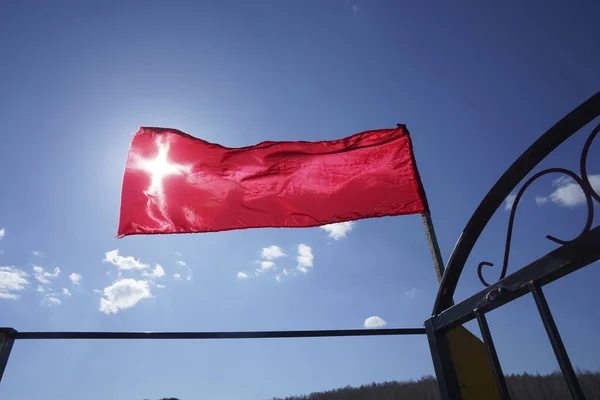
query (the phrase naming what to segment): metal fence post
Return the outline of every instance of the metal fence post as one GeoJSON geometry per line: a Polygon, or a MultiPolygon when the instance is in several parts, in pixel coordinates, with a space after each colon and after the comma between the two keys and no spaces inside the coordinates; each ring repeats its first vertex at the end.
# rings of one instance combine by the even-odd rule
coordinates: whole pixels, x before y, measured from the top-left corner
{"type": "Polygon", "coordinates": [[[460,387],[456,371],[454,367],[450,346],[447,336],[443,333],[434,331],[431,318],[425,322],[425,323],[434,369],[440,393],[441,400],[455,400],[462,399],[460,387]]]}
{"type": "Polygon", "coordinates": [[[1,382],[14,342],[17,331],[11,328],[0,328],[0,382],[1,382]]]}

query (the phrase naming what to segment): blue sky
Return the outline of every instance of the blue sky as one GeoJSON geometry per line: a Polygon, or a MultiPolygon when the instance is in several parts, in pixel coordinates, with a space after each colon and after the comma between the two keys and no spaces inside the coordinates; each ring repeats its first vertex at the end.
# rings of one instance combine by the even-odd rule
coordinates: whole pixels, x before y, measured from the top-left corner
{"type": "MultiPolygon", "coordinates": [[[[446,3],[430,6],[410,1],[339,1],[69,2],[28,1],[3,5],[0,15],[0,118],[2,122],[0,154],[0,324],[20,330],[158,330],[181,331],[360,328],[369,317],[378,316],[390,327],[419,327],[431,312],[437,283],[419,216],[361,220],[348,229],[267,229],[193,235],[116,238],[122,174],[132,134],[141,126],[167,126],[231,147],[249,145],[265,140],[326,140],[405,122],[411,131],[417,158],[445,260],[472,212],[497,178],[541,133],[600,88],[595,23],[597,3],[507,4],[446,3]],[[308,272],[277,282],[277,271],[309,263],[308,272]],[[263,260],[276,264],[256,276],[263,260]]],[[[416,378],[434,371],[425,337],[390,337],[253,341],[17,341],[0,387],[2,398],[135,399],[177,396],[181,398],[260,399],[378,381],[416,378]]],[[[509,271],[555,248],[544,236],[575,237],[586,216],[573,187],[549,177],[531,186],[518,210],[509,271]]],[[[547,287],[546,293],[575,366],[599,369],[595,291],[600,275],[596,264],[547,287]]],[[[488,316],[506,372],[551,371],[557,367],[531,299],[524,298],[488,316]]],[[[508,212],[500,208],[474,250],[459,285],[457,300],[481,290],[475,267],[482,260],[501,262],[508,212]]],[[[561,146],[543,165],[577,168],[579,152],[591,126],[561,146]]],[[[599,143],[593,143],[588,167],[591,174],[600,174],[599,143]]],[[[486,276],[490,281],[498,271],[492,268],[486,276]]]]}

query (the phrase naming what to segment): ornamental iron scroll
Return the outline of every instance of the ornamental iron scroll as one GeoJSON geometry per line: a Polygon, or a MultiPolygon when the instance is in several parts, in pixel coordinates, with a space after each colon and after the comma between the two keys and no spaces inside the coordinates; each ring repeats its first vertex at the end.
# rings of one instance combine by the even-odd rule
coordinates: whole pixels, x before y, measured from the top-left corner
{"type": "MultiPolygon", "coordinates": [[[[565,175],[572,179],[581,189],[585,197],[587,208],[587,216],[585,224],[582,231],[576,238],[569,240],[563,240],[547,234],[546,238],[560,245],[566,244],[576,239],[589,232],[592,226],[594,214],[594,208],[593,199],[600,203],[600,194],[596,192],[591,183],[587,171],[587,158],[593,141],[600,131],[600,123],[592,130],[583,147],[580,158],[580,176],[570,170],[563,168],[551,168],[545,169],[537,173],[527,180],[516,195],[510,213],[507,232],[503,263],[499,280],[505,278],[507,272],[515,217],[519,202],[527,188],[535,181],[541,177],[549,174],[556,173],[565,175]]],[[[477,270],[478,277],[482,284],[487,287],[491,285],[484,279],[482,271],[484,266],[492,267],[494,264],[488,261],[483,261],[479,263],[477,270]]]]}

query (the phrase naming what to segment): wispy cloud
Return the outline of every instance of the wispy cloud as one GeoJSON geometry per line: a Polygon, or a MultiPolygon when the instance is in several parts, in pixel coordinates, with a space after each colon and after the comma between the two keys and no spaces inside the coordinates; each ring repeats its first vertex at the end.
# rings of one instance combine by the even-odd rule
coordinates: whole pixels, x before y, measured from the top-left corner
{"type": "Polygon", "coordinates": [[[182,253],[176,251],[175,254],[177,257],[182,257],[182,253]]]}
{"type": "Polygon", "coordinates": [[[414,299],[417,293],[417,289],[414,287],[409,290],[403,293],[407,296],[410,300],[414,299]]]}
{"type": "Polygon", "coordinates": [[[339,240],[347,236],[348,233],[352,230],[354,226],[354,222],[351,221],[347,222],[343,222],[325,225],[320,227],[328,233],[331,238],[335,240],[339,240]]]}
{"type": "Polygon", "coordinates": [[[164,276],[165,274],[164,268],[160,265],[156,264],[155,268],[153,271],[149,272],[144,272],[143,275],[151,279],[156,279],[164,276]]]}
{"type": "Polygon", "coordinates": [[[535,201],[537,205],[541,205],[546,204],[549,200],[549,198],[547,197],[537,195],[536,194],[535,201]]]}
{"type": "MultiPolygon", "coordinates": [[[[276,265],[273,260],[283,257],[287,256],[281,247],[274,245],[270,245],[272,246],[262,248],[261,252],[261,256],[262,260],[257,260],[254,262],[261,267],[255,269],[253,276],[260,276],[264,274],[268,271],[272,271],[276,270],[276,265]]],[[[242,272],[238,272],[236,275],[237,279],[242,279],[240,280],[249,279],[253,273],[242,272]]]]}
{"type": "Polygon", "coordinates": [[[281,282],[285,277],[296,276],[298,271],[297,269],[284,269],[279,273],[275,276],[276,281],[281,282]]]}
{"type": "Polygon", "coordinates": [[[80,284],[82,277],[80,274],[76,273],[71,273],[69,276],[69,278],[73,284],[78,285],[80,284]]]}
{"type": "Polygon", "coordinates": [[[37,279],[40,283],[45,284],[51,283],[50,282],[49,278],[54,278],[58,277],[61,271],[58,267],[54,268],[54,272],[50,273],[52,272],[45,271],[43,267],[36,265],[32,266],[33,270],[35,279],[37,279]]]}
{"type": "Polygon", "coordinates": [[[177,280],[181,280],[182,278],[181,274],[177,273],[175,273],[174,275],[173,273],[173,278],[177,280]]]}
{"type": "Polygon", "coordinates": [[[105,257],[103,261],[112,264],[116,266],[121,270],[142,270],[147,268],[150,266],[147,264],[141,263],[138,258],[137,260],[131,256],[124,257],[119,255],[119,250],[117,249],[105,253],[105,257]]]}
{"type": "MultiPolygon", "coordinates": [[[[553,184],[556,188],[549,196],[551,201],[559,206],[572,207],[578,206],[586,203],[586,198],[583,191],[579,185],[571,179],[566,177],[562,177],[554,180],[553,184]]],[[[600,192],[600,174],[590,175],[589,180],[592,187],[596,192],[600,192]]]]}
{"type": "MultiPolygon", "coordinates": [[[[61,306],[62,302],[59,298],[60,294],[50,287],[46,286],[38,285],[37,292],[43,293],[43,298],[40,303],[43,306],[52,307],[61,306]]],[[[70,292],[69,295],[70,297],[70,292]]]]}
{"type": "Polygon", "coordinates": [[[40,257],[44,255],[41,251],[33,250],[32,253],[35,256],[40,257]]]}
{"type": "Polygon", "coordinates": [[[42,302],[42,304],[50,307],[59,306],[62,304],[62,301],[58,298],[53,295],[47,295],[42,302]]]}
{"type": "Polygon", "coordinates": [[[298,264],[297,269],[303,273],[307,273],[309,269],[313,267],[314,258],[311,247],[305,244],[298,244],[298,253],[297,260],[298,264]]]}
{"type": "Polygon", "coordinates": [[[5,228],[0,228],[0,240],[4,238],[5,236],[6,231],[5,228]]]}
{"type": "Polygon", "coordinates": [[[262,249],[262,258],[266,260],[273,260],[282,257],[287,256],[279,246],[272,245],[272,246],[267,247],[262,249]]]}
{"type": "Polygon", "coordinates": [[[354,13],[358,13],[360,11],[360,7],[358,3],[355,3],[352,7],[352,9],[354,13]]]}
{"type": "Polygon", "coordinates": [[[314,256],[312,252],[312,248],[305,244],[299,244],[297,248],[298,254],[296,258],[297,264],[296,268],[289,269],[285,268],[275,275],[276,281],[281,282],[284,278],[297,276],[300,273],[308,273],[310,269],[314,266],[314,256]]]}
{"type": "Polygon", "coordinates": [[[19,292],[23,291],[29,283],[27,279],[28,275],[26,272],[11,266],[0,266],[0,299],[18,300],[19,296],[19,292]]]}
{"type": "Polygon", "coordinates": [[[380,328],[384,327],[386,325],[386,321],[381,318],[378,316],[371,316],[364,321],[364,327],[369,329],[380,328]]]}
{"type": "Polygon", "coordinates": [[[103,289],[103,298],[100,299],[100,304],[99,311],[100,311],[106,314],[114,314],[118,312],[132,307],[142,300],[148,298],[152,297],[148,281],[125,278],[127,279],[122,279],[103,289]]]}
{"type": "Polygon", "coordinates": [[[192,279],[192,271],[185,261],[180,260],[175,262],[180,266],[185,267],[188,273],[186,280],[188,280],[188,281],[192,279]]]}
{"type": "Polygon", "coordinates": [[[505,208],[503,208],[507,211],[509,211],[512,209],[514,202],[516,198],[516,194],[511,194],[507,196],[505,200],[505,208]]]}
{"type": "Polygon", "coordinates": [[[555,187],[560,187],[565,185],[571,182],[573,182],[572,178],[566,175],[560,175],[560,176],[553,180],[552,182],[552,186],[555,187]]]}
{"type": "Polygon", "coordinates": [[[61,294],[64,296],[69,297],[71,296],[71,292],[66,288],[62,288],[61,290],[61,294]]]}

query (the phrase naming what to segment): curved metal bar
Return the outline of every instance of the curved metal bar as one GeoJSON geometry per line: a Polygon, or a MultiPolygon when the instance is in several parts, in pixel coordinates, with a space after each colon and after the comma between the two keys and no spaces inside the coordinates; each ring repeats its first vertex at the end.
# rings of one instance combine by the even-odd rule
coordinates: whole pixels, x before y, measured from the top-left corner
{"type": "Polygon", "coordinates": [[[538,139],[516,160],[500,178],[484,198],[471,217],[459,238],[451,255],[438,292],[432,314],[438,314],[451,306],[458,281],[467,259],[480,235],[495,212],[502,204],[504,200],[518,184],[536,166],[550,153],[571,136],[600,115],[600,92],[598,92],[565,116],[538,139]]]}
{"type": "Polygon", "coordinates": [[[587,158],[589,150],[593,141],[600,131],[600,123],[592,132],[586,141],[583,148],[581,157],[580,162],[580,168],[581,174],[583,181],[583,187],[584,191],[590,193],[596,201],[600,202],[600,195],[595,190],[591,184],[587,172],[587,158]]]}
{"type": "MultiPolygon", "coordinates": [[[[561,173],[567,175],[574,180],[582,189],[586,198],[588,210],[586,222],[582,232],[574,239],[570,240],[563,240],[547,234],[546,238],[556,243],[563,245],[571,241],[590,231],[593,220],[593,200],[590,192],[585,189],[583,181],[578,175],[571,171],[563,168],[550,168],[537,173],[530,178],[526,182],[517,194],[511,209],[508,226],[503,263],[499,280],[504,278],[507,272],[511,243],[513,229],[516,212],[519,202],[527,188],[536,180],[545,175],[552,173],[561,173]]],[[[494,264],[487,261],[482,261],[478,266],[477,270],[478,276],[483,285],[487,287],[491,285],[482,277],[482,266],[493,266],[494,264]]]]}

